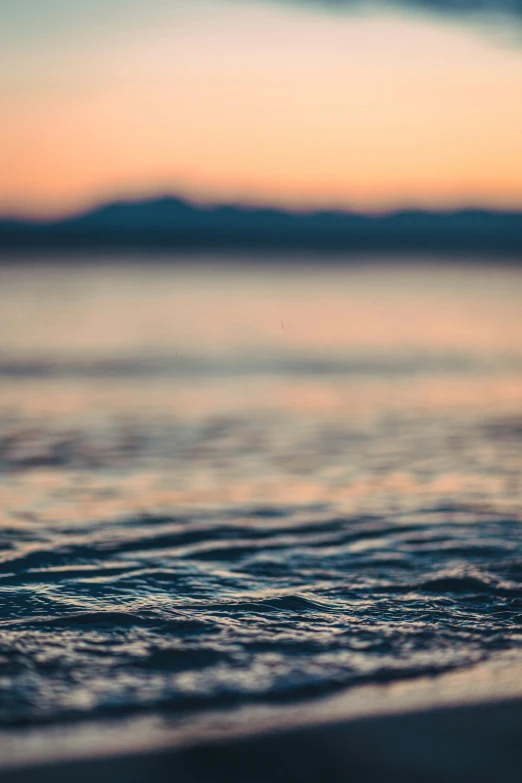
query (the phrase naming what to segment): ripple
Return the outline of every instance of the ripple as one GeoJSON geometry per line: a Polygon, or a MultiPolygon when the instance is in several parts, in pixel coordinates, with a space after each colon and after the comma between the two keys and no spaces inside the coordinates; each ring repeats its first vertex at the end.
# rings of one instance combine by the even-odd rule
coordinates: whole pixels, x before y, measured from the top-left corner
{"type": "Polygon", "coordinates": [[[496,651],[519,645],[522,638],[522,526],[519,519],[477,508],[439,504],[403,515],[341,514],[329,507],[225,508],[213,513],[131,517],[66,527],[41,520],[34,522],[36,541],[26,534],[4,552],[0,588],[10,606],[0,620],[0,721],[5,724],[59,720],[151,709],[178,709],[233,701],[299,698],[350,685],[431,674],[474,663],[496,651]]]}

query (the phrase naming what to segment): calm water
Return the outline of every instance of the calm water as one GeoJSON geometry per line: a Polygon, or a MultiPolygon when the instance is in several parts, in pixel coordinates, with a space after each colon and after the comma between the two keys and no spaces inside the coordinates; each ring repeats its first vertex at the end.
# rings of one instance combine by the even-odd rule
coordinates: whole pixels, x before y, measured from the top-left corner
{"type": "Polygon", "coordinates": [[[522,269],[440,266],[265,270],[235,266],[97,265],[0,269],[0,723],[8,725],[259,701],[292,700],[361,683],[398,679],[464,667],[522,644],[522,269]]]}

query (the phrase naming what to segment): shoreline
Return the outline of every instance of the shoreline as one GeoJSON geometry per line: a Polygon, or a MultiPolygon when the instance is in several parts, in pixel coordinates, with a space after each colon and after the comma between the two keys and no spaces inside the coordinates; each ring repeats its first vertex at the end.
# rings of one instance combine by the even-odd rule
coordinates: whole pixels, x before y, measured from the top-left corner
{"type": "Polygon", "coordinates": [[[248,707],[169,719],[156,716],[143,716],[127,720],[21,730],[5,730],[0,733],[0,782],[5,783],[60,783],[74,779],[78,783],[96,778],[101,782],[117,778],[155,783],[174,779],[180,783],[289,781],[339,781],[351,778],[369,781],[399,778],[403,781],[435,780],[513,780],[522,763],[522,654],[510,653],[476,666],[433,677],[381,685],[369,685],[296,705],[248,707]]]}

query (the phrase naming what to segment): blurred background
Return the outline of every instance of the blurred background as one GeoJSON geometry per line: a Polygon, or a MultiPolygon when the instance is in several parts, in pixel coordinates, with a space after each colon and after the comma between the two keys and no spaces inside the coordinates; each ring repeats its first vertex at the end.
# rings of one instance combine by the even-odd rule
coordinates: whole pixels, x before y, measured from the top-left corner
{"type": "Polygon", "coordinates": [[[338,207],[373,211],[412,207],[480,207],[518,209],[522,195],[521,115],[522,67],[518,3],[422,0],[399,3],[334,1],[190,0],[104,0],[27,0],[1,4],[3,118],[0,141],[2,180],[0,200],[4,214],[65,215],[117,197],[175,194],[209,202],[243,202],[290,207],[338,207]]]}

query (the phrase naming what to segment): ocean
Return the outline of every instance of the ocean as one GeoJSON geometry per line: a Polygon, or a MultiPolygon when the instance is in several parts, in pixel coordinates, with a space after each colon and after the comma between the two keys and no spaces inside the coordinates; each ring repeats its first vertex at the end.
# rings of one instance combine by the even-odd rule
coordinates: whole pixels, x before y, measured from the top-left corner
{"type": "Polygon", "coordinates": [[[522,268],[499,264],[361,259],[346,265],[308,257],[307,263],[254,259],[94,258],[4,264],[0,273],[0,733],[77,726],[137,716],[175,717],[268,704],[281,709],[363,685],[390,683],[464,670],[522,647],[522,268]]]}

